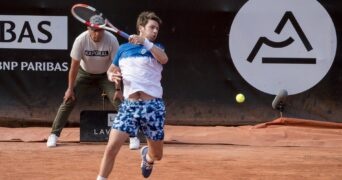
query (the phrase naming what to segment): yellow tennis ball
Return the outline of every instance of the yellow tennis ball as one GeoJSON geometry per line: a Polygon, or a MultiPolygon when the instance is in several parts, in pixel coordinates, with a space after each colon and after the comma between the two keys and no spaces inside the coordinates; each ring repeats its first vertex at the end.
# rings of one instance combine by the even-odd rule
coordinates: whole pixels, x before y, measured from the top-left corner
{"type": "Polygon", "coordinates": [[[238,103],[243,103],[245,100],[245,96],[241,93],[240,93],[236,95],[236,98],[235,98],[238,103]]]}

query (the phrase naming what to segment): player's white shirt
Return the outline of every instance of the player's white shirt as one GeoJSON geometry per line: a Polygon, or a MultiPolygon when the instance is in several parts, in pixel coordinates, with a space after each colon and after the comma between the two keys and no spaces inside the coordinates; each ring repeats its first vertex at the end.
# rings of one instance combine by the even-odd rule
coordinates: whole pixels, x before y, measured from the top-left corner
{"type": "MultiPolygon", "coordinates": [[[[162,98],[163,93],[163,89],[161,85],[161,80],[162,76],[161,74],[163,67],[153,56],[150,51],[147,51],[144,46],[140,45],[131,44],[130,42],[125,44],[121,45],[114,59],[113,60],[113,64],[119,67],[121,71],[123,79],[124,90],[123,91],[123,95],[126,99],[132,94],[136,92],[141,91],[154,97],[158,98],[162,98]]],[[[158,43],[154,45],[159,45],[158,43]]]]}
{"type": "Polygon", "coordinates": [[[113,58],[117,51],[119,44],[116,37],[112,34],[104,30],[104,36],[100,42],[95,42],[92,40],[88,31],[85,31],[78,36],[75,40],[70,54],[71,58],[81,61],[80,66],[87,72],[93,74],[100,74],[105,73],[108,69],[111,63],[113,58]]]}

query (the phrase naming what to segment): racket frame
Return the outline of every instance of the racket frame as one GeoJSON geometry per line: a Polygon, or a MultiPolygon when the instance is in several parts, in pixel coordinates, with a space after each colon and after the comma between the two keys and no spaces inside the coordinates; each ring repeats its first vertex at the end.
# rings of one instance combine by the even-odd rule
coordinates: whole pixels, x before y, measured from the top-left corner
{"type": "Polygon", "coordinates": [[[115,33],[121,36],[126,39],[130,38],[128,37],[130,36],[126,33],[122,31],[117,28],[111,23],[109,21],[106,17],[105,19],[104,17],[105,23],[101,25],[94,24],[89,21],[85,20],[78,15],[77,14],[74,9],[78,7],[80,7],[88,9],[94,12],[94,14],[96,14],[102,17],[103,17],[103,14],[98,11],[93,7],[90,6],[86,4],[75,4],[71,9],[71,14],[79,21],[89,27],[93,28],[97,28],[107,30],[115,33]]]}

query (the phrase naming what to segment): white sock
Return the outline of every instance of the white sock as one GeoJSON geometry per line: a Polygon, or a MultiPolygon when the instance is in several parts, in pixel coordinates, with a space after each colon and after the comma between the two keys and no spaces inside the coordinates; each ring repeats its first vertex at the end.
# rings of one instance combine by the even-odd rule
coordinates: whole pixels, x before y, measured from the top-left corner
{"type": "Polygon", "coordinates": [[[103,177],[99,175],[98,175],[96,180],[106,180],[108,179],[103,177]]]}
{"type": "Polygon", "coordinates": [[[148,163],[152,164],[154,161],[149,155],[150,154],[146,154],[146,159],[148,163]]]}

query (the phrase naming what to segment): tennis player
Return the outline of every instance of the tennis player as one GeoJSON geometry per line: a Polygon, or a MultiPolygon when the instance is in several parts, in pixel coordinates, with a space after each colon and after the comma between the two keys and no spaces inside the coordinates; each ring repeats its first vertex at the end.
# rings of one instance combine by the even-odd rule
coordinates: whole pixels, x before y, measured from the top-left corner
{"type": "Polygon", "coordinates": [[[137,26],[138,35],[131,35],[128,43],[121,45],[107,73],[109,80],[115,82],[117,88],[120,88],[121,80],[123,85],[123,94],[118,93],[116,97],[125,99],[120,106],[119,111],[114,121],[106,149],[103,156],[97,180],[105,180],[111,172],[114,165],[115,159],[121,147],[128,137],[132,136],[136,136],[139,129],[142,131],[147,141],[147,146],[142,147],[140,151],[142,159],[141,168],[143,177],[147,178],[151,174],[154,162],[162,159],[163,153],[164,126],[165,114],[165,106],[162,98],[163,90],[161,84],[161,76],[163,65],[169,61],[163,47],[159,43],[155,43],[159,31],[159,27],[161,23],[161,19],[153,12],[142,12],[138,17],[136,26],[137,26]]]}

